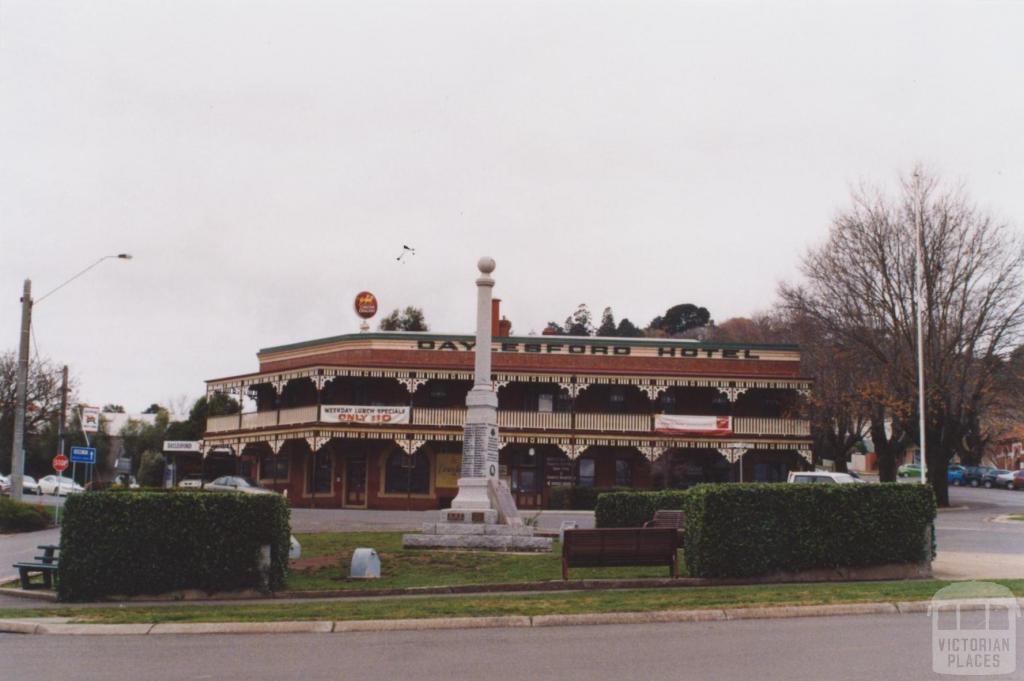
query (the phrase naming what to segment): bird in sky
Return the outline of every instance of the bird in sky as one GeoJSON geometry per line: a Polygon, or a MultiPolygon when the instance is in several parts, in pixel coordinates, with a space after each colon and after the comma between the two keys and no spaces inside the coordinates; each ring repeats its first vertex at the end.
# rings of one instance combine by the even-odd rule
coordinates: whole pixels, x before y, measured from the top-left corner
{"type": "Polygon", "coordinates": [[[405,256],[410,255],[415,255],[415,248],[403,244],[403,250],[400,255],[395,260],[404,263],[405,256]]]}

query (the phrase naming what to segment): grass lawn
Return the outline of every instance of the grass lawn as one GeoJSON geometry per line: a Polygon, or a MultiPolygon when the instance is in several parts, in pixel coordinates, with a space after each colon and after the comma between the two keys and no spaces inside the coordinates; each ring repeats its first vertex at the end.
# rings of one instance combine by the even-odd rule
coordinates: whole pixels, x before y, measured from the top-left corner
{"type": "MultiPolygon", "coordinates": [[[[472,551],[404,550],[401,543],[403,533],[389,532],[313,533],[295,535],[302,546],[302,558],[337,557],[330,565],[315,569],[291,570],[286,583],[287,590],[351,590],[525,582],[561,580],[561,547],[556,538],[551,553],[536,554],[472,551]],[[380,580],[348,580],[352,551],[358,547],[370,547],[376,549],[381,559],[382,575],[380,580]]],[[[669,577],[668,567],[625,567],[621,568],[580,568],[570,570],[570,579],[669,577]]],[[[680,558],[680,572],[684,575],[685,569],[680,558]]]]}
{"type": "Polygon", "coordinates": [[[1009,519],[1019,521],[1024,521],[1024,514],[1015,514],[1009,516],[1009,519]]]}
{"type": "MultiPolygon", "coordinates": [[[[625,612],[778,605],[803,605],[864,602],[928,600],[949,581],[923,581],[863,582],[858,583],[676,588],[620,591],[598,591],[511,595],[420,597],[299,602],[282,604],[220,605],[129,606],[113,608],[72,607],[34,610],[0,609],[0,617],[67,616],[78,622],[112,623],[207,622],[232,621],[345,620],[423,618],[470,616],[526,615],[625,612]]],[[[1024,580],[997,580],[1020,596],[1024,595],[1024,580]]]]}

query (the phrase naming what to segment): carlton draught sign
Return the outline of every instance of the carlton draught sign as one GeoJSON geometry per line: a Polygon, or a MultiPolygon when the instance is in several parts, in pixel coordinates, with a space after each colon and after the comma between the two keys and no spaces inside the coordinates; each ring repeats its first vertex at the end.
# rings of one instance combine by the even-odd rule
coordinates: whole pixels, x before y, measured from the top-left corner
{"type": "Polygon", "coordinates": [[[370,319],[378,312],[378,304],[375,295],[367,291],[362,291],[356,295],[354,303],[354,308],[357,315],[364,319],[370,319]]]}

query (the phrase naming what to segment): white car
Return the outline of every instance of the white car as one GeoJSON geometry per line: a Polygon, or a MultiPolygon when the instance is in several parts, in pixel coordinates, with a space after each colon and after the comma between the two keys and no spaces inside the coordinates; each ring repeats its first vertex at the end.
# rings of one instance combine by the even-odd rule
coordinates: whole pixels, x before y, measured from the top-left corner
{"type": "Polygon", "coordinates": [[[847,473],[824,471],[814,471],[810,472],[789,472],[787,482],[792,483],[815,483],[838,484],[855,484],[859,483],[864,484],[864,481],[847,473]]]}
{"type": "Polygon", "coordinates": [[[23,478],[23,493],[29,493],[39,495],[41,492],[37,480],[30,476],[26,475],[23,478]]]}
{"type": "MultiPolygon", "coordinates": [[[[23,478],[23,485],[22,489],[24,494],[41,494],[37,481],[31,476],[25,475],[23,478]]],[[[5,495],[10,494],[10,487],[11,481],[10,476],[0,475],[0,493],[5,495]]]]}
{"type": "Polygon", "coordinates": [[[84,487],[75,482],[70,478],[53,475],[48,475],[39,480],[38,484],[41,494],[45,494],[52,495],[57,494],[64,496],[73,493],[84,492],[84,487]]]}
{"type": "Polygon", "coordinates": [[[209,491],[220,491],[239,492],[251,494],[274,494],[275,492],[254,485],[245,478],[238,476],[222,476],[205,485],[205,489],[209,491]]]}
{"type": "Polygon", "coordinates": [[[178,488],[197,489],[201,488],[204,486],[202,477],[200,475],[192,474],[182,479],[178,484],[178,488]]]}
{"type": "Polygon", "coordinates": [[[1009,489],[1013,489],[1014,482],[1014,478],[1016,471],[1009,470],[997,475],[994,482],[994,486],[1009,489]]]}

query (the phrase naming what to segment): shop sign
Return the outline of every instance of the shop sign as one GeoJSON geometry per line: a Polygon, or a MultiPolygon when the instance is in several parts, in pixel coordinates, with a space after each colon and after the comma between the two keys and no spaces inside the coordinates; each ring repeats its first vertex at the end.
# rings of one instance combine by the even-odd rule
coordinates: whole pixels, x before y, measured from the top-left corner
{"type": "Polygon", "coordinates": [[[654,427],[655,432],[665,434],[702,435],[710,435],[715,436],[732,434],[732,418],[728,416],[703,416],[655,414],[654,427]]]}
{"type": "Polygon", "coordinates": [[[369,406],[347,405],[322,405],[320,421],[328,423],[349,423],[373,425],[406,424],[410,423],[410,407],[369,406]]]}

